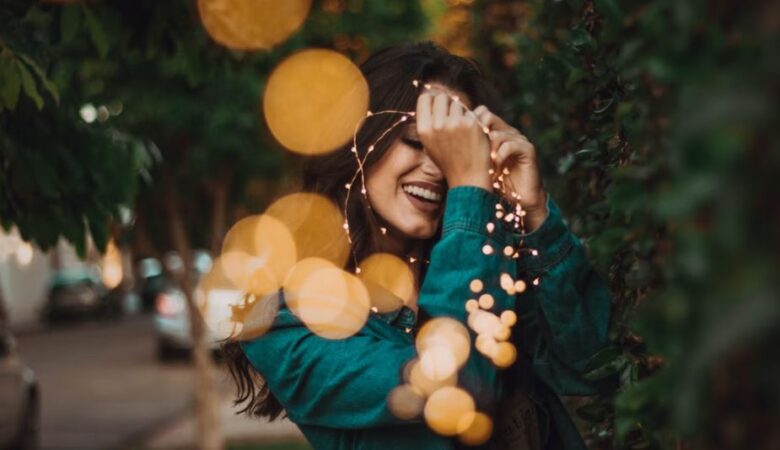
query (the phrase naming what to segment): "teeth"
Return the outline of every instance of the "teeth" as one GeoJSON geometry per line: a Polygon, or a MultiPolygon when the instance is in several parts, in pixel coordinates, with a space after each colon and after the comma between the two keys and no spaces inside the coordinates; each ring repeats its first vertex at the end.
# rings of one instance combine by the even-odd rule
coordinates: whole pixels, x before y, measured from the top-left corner
{"type": "Polygon", "coordinates": [[[413,195],[432,201],[439,201],[442,199],[442,195],[438,193],[416,186],[406,185],[402,187],[404,191],[413,195]]]}

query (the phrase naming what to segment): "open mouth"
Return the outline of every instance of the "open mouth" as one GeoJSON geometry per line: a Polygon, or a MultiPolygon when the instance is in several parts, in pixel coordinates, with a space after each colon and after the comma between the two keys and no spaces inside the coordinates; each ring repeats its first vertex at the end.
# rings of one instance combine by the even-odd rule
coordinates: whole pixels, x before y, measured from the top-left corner
{"type": "Polygon", "coordinates": [[[434,212],[438,210],[443,201],[444,195],[440,192],[415,184],[403,184],[402,189],[413,206],[422,211],[427,212],[434,212]]]}

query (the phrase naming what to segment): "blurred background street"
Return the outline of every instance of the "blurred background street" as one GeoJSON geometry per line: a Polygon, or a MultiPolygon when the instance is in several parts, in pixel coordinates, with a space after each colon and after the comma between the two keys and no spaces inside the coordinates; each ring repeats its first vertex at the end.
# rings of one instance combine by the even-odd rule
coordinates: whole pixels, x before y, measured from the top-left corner
{"type": "MultiPolygon", "coordinates": [[[[160,363],[157,358],[154,328],[150,317],[138,316],[119,322],[106,323],[88,322],[49,329],[30,330],[17,336],[20,354],[39,378],[42,403],[41,428],[41,449],[76,449],[185,448],[192,444],[195,433],[187,414],[190,405],[194,376],[186,358],[160,363]]],[[[295,442],[302,439],[296,428],[288,422],[280,426],[236,418],[228,432],[239,441],[252,438],[256,441],[295,442]]],[[[223,407],[229,420],[232,412],[229,402],[230,387],[221,372],[219,389],[225,399],[223,407]]]]}

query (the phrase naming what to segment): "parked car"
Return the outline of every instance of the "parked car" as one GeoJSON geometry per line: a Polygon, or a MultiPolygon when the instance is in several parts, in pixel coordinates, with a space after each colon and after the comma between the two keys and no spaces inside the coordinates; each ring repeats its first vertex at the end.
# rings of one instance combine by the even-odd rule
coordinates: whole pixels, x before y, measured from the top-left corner
{"type": "MultiPolygon", "coordinates": [[[[155,300],[154,323],[157,336],[157,357],[162,361],[166,361],[191,354],[192,342],[190,331],[190,318],[185,296],[183,291],[172,283],[168,283],[157,295],[155,300]]],[[[198,250],[193,253],[193,265],[195,276],[192,285],[196,285],[199,278],[210,269],[212,260],[208,252],[203,250],[198,250]]],[[[174,271],[181,267],[181,260],[176,261],[177,255],[168,253],[165,258],[168,269],[174,271]]],[[[216,352],[219,347],[219,340],[211,334],[208,339],[211,349],[216,352]]]]}
{"type": "Polygon", "coordinates": [[[78,268],[59,271],[54,274],[49,289],[48,298],[43,311],[43,317],[45,321],[51,323],[67,319],[83,318],[116,317],[122,313],[121,297],[114,295],[109,295],[99,276],[95,270],[84,268],[78,268]]]}
{"type": "Polygon", "coordinates": [[[0,448],[24,450],[38,449],[39,437],[40,409],[38,385],[33,371],[22,362],[16,350],[16,343],[11,333],[0,324],[0,448]]]}
{"type": "Polygon", "coordinates": [[[167,288],[171,284],[163,272],[162,263],[156,258],[150,258],[141,259],[137,264],[138,270],[138,277],[137,281],[138,287],[138,293],[141,299],[142,308],[144,312],[149,312],[154,310],[156,300],[157,296],[167,288]]]}

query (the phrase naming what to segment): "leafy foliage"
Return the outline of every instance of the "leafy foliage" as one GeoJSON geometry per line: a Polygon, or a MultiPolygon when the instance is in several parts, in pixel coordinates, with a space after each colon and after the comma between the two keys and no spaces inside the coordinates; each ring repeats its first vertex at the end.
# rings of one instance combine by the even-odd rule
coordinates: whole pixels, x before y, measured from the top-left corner
{"type": "MultiPolygon", "coordinates": [[[[138,174],[147,164],[146,153],[137,141],[113,129],[88,127],[78,116],[79,105],[66,84],[57,84],[51,75],[53,41],[47,31],[53,17],[22,1],[8,1],[0,10],[0,183],[0,220],[5,231],[16,225],[23,239],[32,241],[45,250],[55,244],[60,236],[74,243],[78,252],[84,255],[87,235],[91,235],[98,247],[103,248],[107,240],[110,221],[119,217],[119,207],[130,206],[136,191],[138,174]]],[[[69,23],[63,30],[63,36],[68,37],[79,30],[79,23],[69,23]]]]}
{"type": "Polygon", "coordinates": [[[778,210],[772,199],[773,172],[778,169],[778,44],[777,7],[764,2],[651,1],[567,0],[558,2],[485,1],[478,4],[476,44],[507,98],[507,116],[534,142],[545,164],[547,187],[568,214],[572,228],[586,242],[600,271],[608,278],[615,300],[611,348],[594,357],[588,378],[610,380],[612,388],[579,409],[592,446],[600,448],[672,448],[682,442],[689,448],[769,448],[778,436],[768,425],[778,420],[778,367],[771,350],[778,340],[778,210]]]}

